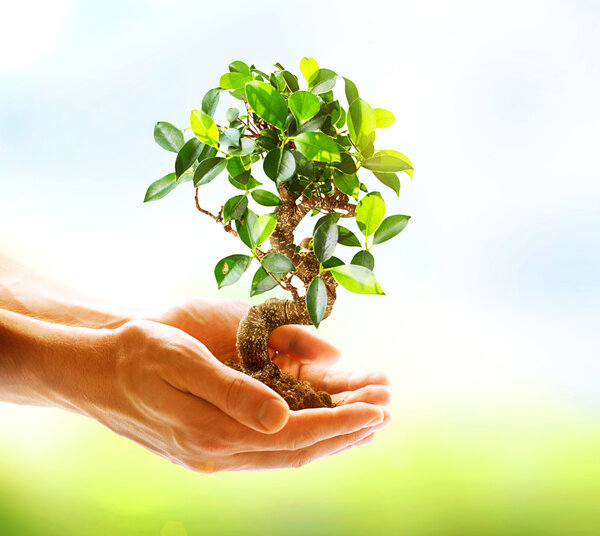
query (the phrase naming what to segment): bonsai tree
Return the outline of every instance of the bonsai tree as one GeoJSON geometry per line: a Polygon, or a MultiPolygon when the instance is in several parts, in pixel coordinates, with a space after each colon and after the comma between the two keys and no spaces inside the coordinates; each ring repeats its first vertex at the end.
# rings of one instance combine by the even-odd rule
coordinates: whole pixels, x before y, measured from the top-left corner
{"type": "Polygon", "coordinates": [[[257,267],[251,283],[250,296],[262,294],[278,287],[291,294],[289,299],[271,298],[251,308],[241,322],[237,334],[239,361],[228,365],[249,374],[272,388],[284,398],[292,409],[333,406],[328,393],[314,391],[310,385],[280,371],[270,358],[268,348],[269,334],[279,326],[290,324],[319,325],[332,312],[338,284],[351,292],[378,295],[384,294],[373,272],[375,262],[372,249],[399,234],[409,222],[409,216],[397,214],[385,217],[385,202],[380,192],[371,188],[382,184],[399,196],[400,184],[397,172],[405,172],[412,178],[412,164],[405,155],[396,150],[375,150],[376,130],[394,124],[394,115],[387,110],[371,107],[360,95],[352,80],[343,78],[347,109],[333,94],[339,76],[330,69],[320,68],[314,58],[302,58],[300,69],[308,87],[278,62],[273,73],[268,74],[241,61],[233,61],[217,86],[204,94],[200,109],[191,110],[190,126],[182,130],[167,122],[157,122],[153,137],[161,147],[176,154],[175,170],[151,184],[146,193],[144,202],[161,199],[181,183],[193,182],[196,209],[211,218],[226,232],[238,239],[248,252],[231,254],[217,262],[214,273],[219,288],[236,283],[255,260],[257,267]],[[225,177],[238,195],[225,194],[222,206],[212,213],[202,200],[202,188],[219,176],[225,177]],[[240,101],[240,107],[227,109],[223,124],[216,123],[214,117],[222,91],[240,101]],[[338,245],[358,249],[348,263],[336,256],[338,245]],[[312,233],[304,237],[294,235],[301,222],[311,222],[312,233]],[[350,223],[356,223],[357,233],[349,229],[350,223]]]}

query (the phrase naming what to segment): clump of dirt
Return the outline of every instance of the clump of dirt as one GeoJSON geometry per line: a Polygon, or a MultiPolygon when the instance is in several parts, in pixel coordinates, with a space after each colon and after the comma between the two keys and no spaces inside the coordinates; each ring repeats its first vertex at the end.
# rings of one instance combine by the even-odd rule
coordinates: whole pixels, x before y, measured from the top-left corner
{"type": "Polygon", "coordinates": [[[335,406],[329,393],[322,391],[316,391],[309,382],[299,380],[291,375],[280,370],[278,366],[270,361],[263,369],[256,372],[245,371],[240,362],[230,361],[225,364],[236,370],[243,372],[260,381],[278,393],[287,403],[291,410],[296,410],[325,407],[331,408],[335,406]]]}

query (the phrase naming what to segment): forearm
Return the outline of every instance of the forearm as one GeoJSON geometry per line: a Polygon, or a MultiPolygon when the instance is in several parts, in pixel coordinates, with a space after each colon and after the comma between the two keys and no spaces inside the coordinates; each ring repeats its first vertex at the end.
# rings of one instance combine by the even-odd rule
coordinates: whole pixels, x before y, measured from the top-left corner
{"type": "Polygon", "coordinates": [[[68,325],[95,328],[112,328],[120,326],[134,315],[133,311],[106,303],[98,299],[83,294],[51,280],[12,260],[0,253],[0,308],[17,313],[46,321],[68,325]]]}
{"type": "Polygon", "coordinates": [[[42,321],[0,309],[0,401],[31,405],[58,407],[87,414],[87,400],[94,399],[100,401],[109,397],[105,385],[114,368],[110,343],[109,330],[98,330],[65,326],[42,321]]]}

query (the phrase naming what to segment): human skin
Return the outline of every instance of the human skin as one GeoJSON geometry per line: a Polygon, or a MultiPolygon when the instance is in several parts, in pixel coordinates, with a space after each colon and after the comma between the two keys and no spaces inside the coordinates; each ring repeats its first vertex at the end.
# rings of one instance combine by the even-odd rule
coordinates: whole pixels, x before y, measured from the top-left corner
{"type": "Polygon", "coordinates": [[[275,362],[284,370],[333,394],[337,407],[290,412],[280,396],[254,379],[222,364],[235,356],[235,332],[249,304],[225,300],[188,300],[160,313],[137,319],[130,312],[120,313],[118,307],[102,308],[27,271],[20,272],[18,264],[0,257],[0,320],[0,400],[18,403],[61,407],[93,418],[117,433],[178,464],[200,472],[227,470],[297,467],[314,460],[372,440],[375,430],[389,423],[389,412],[381,406],[389,401],[386,376],[374,372],[351,373],[328,369],[339,356],[336,348],[299,326],[285,326],[273,332],[270,343],[275,362]]]}

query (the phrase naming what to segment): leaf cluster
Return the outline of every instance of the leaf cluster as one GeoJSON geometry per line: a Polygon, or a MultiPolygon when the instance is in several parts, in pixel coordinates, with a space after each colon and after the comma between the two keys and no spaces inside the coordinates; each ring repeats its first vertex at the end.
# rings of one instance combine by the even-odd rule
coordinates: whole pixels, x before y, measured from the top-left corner
{"type": "Polygon", "coordinates": [[[160,199],[181,184],[191,181],[197,190],[223,174],[238,193],[224,200],[216,220],[226,225],[234,225],[238,237],[249,250],[249,254],[233,254],[219,261],[214,271],[219,288],[236,283],[256,258],[260,265],[252,280],[250,295],[265,293],[279,285],[289,290],[289,282],[297,268],[292,261],[295,255],[315,255],[321,270],[306,286],[306,304],[313,323],[318,326],[324,316],[327,302],[327,290],[322,275],[329,271],[338,283],[354,293],[384,294],[373,273],[375,261],[370,248],[399,234],[408,223],[409,215],[392,215],[385,218],[385,203],[380,191],[370,191],[358,170],[368,170],[376,180],[399,195],[400,181],[397,172],[404,172],[412,178],[412,162],[397,150],[375,150],[376,130],[391,126],[395,120],[393,113],[381,108],[372,108],[359,94],[357,87],[350,79],[342,77],[346,107],[334,96],[334,88],[341,85],[337,72],[319,66],[313,58],[303,58],[299,64],[304,81],[278,63],[269,74],[241,61],[231,62],[228,72],[220,76],[219,85],[204,94],[200,109],[191,110],[189,127],[182,130],[167,122],[157,122],[154,131],[155,141],[165,150],[175,153],[174,170],[151,184],[146,193],[145,202],[160,199]],[[328,199],[341,194],[346,195],[353,212],[313,209],[311,216],[322,215],[316,220],[311,237],[301,245],[289,244],[290,252],[262,252],[260,248],[277,227],[277,208],[282,205],[282,187],[299,205],[315,198],[328,199]],[[216,123],[215,114],[221,95],[225,91],[240,102],[240,106],[228,108],[222,122],[216,123]],[[361,248],[347,264],[334,256],[337,245],[361,248]],[[362,238],[340,223],[340,217],[354,217],[362,238]],[[260,216],[256,211],[256,205],[271,210],[260,216]]]}

